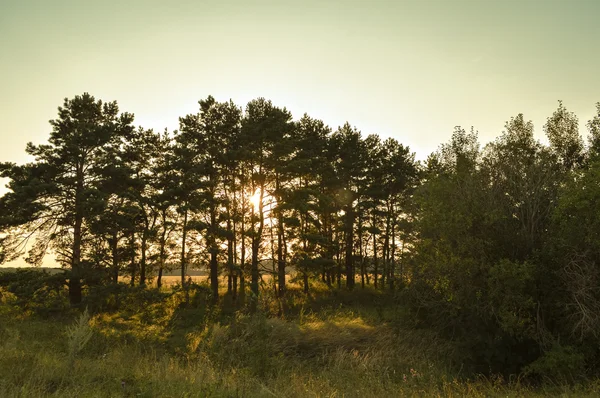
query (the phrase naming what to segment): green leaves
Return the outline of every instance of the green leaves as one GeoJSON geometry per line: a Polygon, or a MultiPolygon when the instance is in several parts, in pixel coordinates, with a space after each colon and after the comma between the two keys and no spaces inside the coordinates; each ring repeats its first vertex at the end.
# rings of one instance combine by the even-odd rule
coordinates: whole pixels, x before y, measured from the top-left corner
{"type": "Polygon", "coordinates": [[[552,149],[562,164],[564,168],[568,170],[580,166],[584,158],[583,148],[584,149],[582,138],[579,133],[578,119],[574,113],[570,112],[566,109],[561,101],[559,101],[559,107],[547,121],[544,128],[552,149]]]}

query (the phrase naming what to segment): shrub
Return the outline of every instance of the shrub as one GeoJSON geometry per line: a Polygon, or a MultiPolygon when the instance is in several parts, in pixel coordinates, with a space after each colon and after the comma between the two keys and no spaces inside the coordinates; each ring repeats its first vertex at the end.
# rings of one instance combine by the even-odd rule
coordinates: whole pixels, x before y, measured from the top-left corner
{"type": "Polygon", "coordinates": [[[38,269],[19,269],[13,272],[8,272],[0,273],[0,287],[6,292],[12,294],[11,305],[17,306],[23,310],[30,310],[40,315],[50,315],[58,313],[68,308],[68,302],[65,289],[66,283],[66,277],[65,273],[50,274],[38,269]]]}
{"type": "Polygon", "coordinates": [[[539,358],[524,368],[525,374],[546,378],[554,382],[565,383],[571,383],[581,378],[585,375],[585,356],[573,346],[566,346],[556,343],[546,352],[539,358]]]}
{"type": "Polygon", "coordinates": [[[69,361],[72,365],[76,357],[83,349],[92,337],[93,331],[90,325],[90,316],[87,308],[80,316],[75,323],[67,328],[66,333],[68,345],[68,353],[69,361]]]}

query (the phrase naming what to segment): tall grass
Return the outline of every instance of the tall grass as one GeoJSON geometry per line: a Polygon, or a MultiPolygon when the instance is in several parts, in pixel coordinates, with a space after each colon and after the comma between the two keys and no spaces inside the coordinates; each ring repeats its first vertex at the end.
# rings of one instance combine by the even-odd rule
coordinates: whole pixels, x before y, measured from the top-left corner
{"type": "Polygon", "coordinates": [[[543,385],[533,388],[522,383],[517,377],[507,380],[493,376],[464,375],[460,352],[452,342],[442,339],[433,331],[415,329],[400,305],[390,297],[375,291],[358,292],[353,294],[316,287],[309,298],[292,288],[282,305],[261,298],[259,313],[252,314],[224,299],[219,307],[208,309],[203,289],[194,290],[187,305],[183,293],[176,291],[163,295],[134,292],[120,310],[96,312],[93,316],[85,313],[53,320],[30,316],[19,317],[0,315],[0,397],[366,397],[423,396],[453,397],[472,396],[594,396],[600,393],[600,383],[592,380],[584,386],[543,385]]]}

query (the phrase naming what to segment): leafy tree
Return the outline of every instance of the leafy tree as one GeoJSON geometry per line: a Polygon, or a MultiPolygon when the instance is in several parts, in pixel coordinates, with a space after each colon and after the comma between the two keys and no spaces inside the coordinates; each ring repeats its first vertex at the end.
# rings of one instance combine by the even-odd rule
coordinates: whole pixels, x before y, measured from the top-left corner
{"type": "Polygon", "coordinates": [[[72,304],[78,304],[82,299],[81,282],[86,264],[85,246],[89,233],[87,222],[97,211],[100,194],[98,187],[101,181],[102,169],[106,168],[109,160],[105,155],[105,146],[132,133],[133,114],[120,113],[116,102],[105,103],[86,93],[72,99],[65,99],[63,106],[59,107],[58,118],[50,122],[52,129],[48,144],[40,145],[28,144],[25,152],[35,158],[34,162],[20,166],[5,163],[0,166],[1,176],[10,179],[9,185],[10,192],[0,199],[0,207],[4,210],[1,225],[2,229],[9,228],[8,233],[11,237],[11,243],[5,247],[12,258],[23,253],[28,240],[35,235],[36,241],[25,259],[33,264],[39,264],[50,247],[57,255],[58,261],[72,268],[69,283],[69,296],[72,304]]]}
{"type": "Polygon", "coordinates": [[[589,153],[592,157],[597,158],[600,154],[600,102],[596,104],[596,115],[592,119],[588,121],[587,126],[589,133],[588,139],[589,143],[589,153]]]}
{"type": "Polygon", "coordinates": [[[494,327],[495,319],[490,316],[491,305],[489,283],[490,271],[495,260],[491,255],[493,247],[489,233],[493,230],[497,214],[490,212],[491,197],[490,181],[487,175],[480,167],[481,154],[476,133],[456,128],[449,144],[442,145],[435,157],[440,160],[426,176],[426,182],[418,189],[416,198],[419,209],[417,220],[418,239],[416,243],[410,289],[414,305],[421,309],[422,320],[444,332],[454,336],[464,342],[468,351],[477,355],[479,359],[472,358],[472,363],[477,366],[496,366],[504,361],[501,357],[502,351],[506,349],[507,337],[499,327],[494,327]]]}
{"type": "Polygon", "coordinates": [[[583,159],[583,141],[579,133],[578,124],[578,120],[575,114],[567,110],[561,101],[559,101],[559,107],[547,121],[544,128],[552,149],[566,170],[571,169],[582,165],[583,159]]]}
{"type": "Polygon", "coordinates": [[[496,223],[496,239],[500,240],[498,249],[502,255],[515,260],[523,261],[531,256],[534,250],[541,248],[543,241],[542,237],[555,202],[557,185],[560,179],[559,170],[551,152],[534,139],[532,121],[526,122],[521,114],[507,122],[504,134],[487,147],[483,165],[484,172],[488,174],[493,186],[493,209],[501,214],[495,215],[503,221],[496,223]]]}
{"type": "Polygon", "coordinates": [[[553,215],[553,240],[551,250],[558,260],[556,275],[562,282],[562,291],[566,292],[566,297],[560,296],[557,301],[565,308],[559,315],[563,319],[561,332],[567,337],[575,336],[580,340],[597,339],[600,335],[600,292],[598,288],[600,281],[600,217],[597,210],[600,203],[600,187],[598,183],[600,176],[600,161],[594,160],[588,169],[575,179],[571,179],[561,190],[559,203],[553,215]]]}

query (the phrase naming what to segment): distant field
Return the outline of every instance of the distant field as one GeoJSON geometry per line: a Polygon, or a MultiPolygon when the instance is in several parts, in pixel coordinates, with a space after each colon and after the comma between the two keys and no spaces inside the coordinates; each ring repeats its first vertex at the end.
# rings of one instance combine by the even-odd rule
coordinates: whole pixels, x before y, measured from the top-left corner
{"type": "Polygon", "coordinates": [[[18,270],[23,270],[28,269],[39,270],[40,272],[44,272],[52,274],[55,274],[63,271],[63,269],[62,268],[40,267],[30,267],[32,266],[24,267],[10,267],[0,266],[0,273],[5,272],[14,272],[18,270]]]}
{"type": "MultiPolygon", "coordinates": [[[[18,270],[22,270],[28,268],[52,274],[63,272],[63,268],[37,267],[0,267],[0,273],[5,272],[14,272],[18,270]]],[[[187,271],[186,281],[188,277],[195,283],[208,283],[209,274],[204,270],[192,269],[187,271]]],[[[176,270],[173,271],[165,272],[162,277],[162,285],[166,287],[180,284],[181,280],[180,273],[176,270]]],[[[293,267],[288,267],[288,271],[286,275],[286,281],[289,281],[296,276],[293,267]]],[[[147,284],[150,286],[156,286],[157,277],[154,275],[150,275],[147,280],[147,284]]],[[[265,282],[270,282],[272,278],[271,274],[267,273],[263,273],[261,279],[265,282]]],[[[227,286],[227,276],[220,276],[220,286],[227,286]]],[[[127,276],[123,276],[118,278],[122,282],[129,282],[130,278],[127,276]]],[[[356,275],[356,282],[360,283],[360,276],[356,275]]]]}
{"type": "MultiPolygon", "coordinates": [[[[163,274],[162,278],[162,282],[163,286],[170,286],[182,283],[181,282],[181,275],[170,275],[164,276],[163,274]]],[[[204,275],[192,275],[185,278],[191,278],[193,282],[198,283],[207,282],[208,276],[204,275]]],[[[149,285],[155,285],[157,278],[152,276],[149,280],[149,285]]],[[[124,277],[120,277],[119,280],[125,282],[129,282],[130,278],[126,276],[124,277]]]]}
{"type": "MultiPolygon", "coordinates": [[[[163,286],[170,286],[180,284],[181,280],[181,275],[172,275],[164,276],[163,274],[162,281],[163,286]]],[[[208,275],[193,275],[188,277],[191,278],[194,283],[208,283],[208,275]]],[[[227,284],[227,277],[220,277],[219,279],[222,286],[227,284]]],[[[270,281],[272,277],[269,275],[263,275],[262,277],[263,281],[270,281]]],[[[156,277],[151,277],[149,285],[156,285],[156,277]]],[[[124,281],[128,281],[131,279],[128,277],[123,277],[119,279],[124,281]]],[[[286,280],[289,281],[293,276],[291,275],[286,275],[286,280]]]]}
{"type": "MultiPolygon", "coordinates": [[[[65,270],[61,268],[39,267],[0,267],[0,273],[5,272],[14,272],[18,270],[31,269],[52,274],[60,273],[65,270]]],[[[186,280],[189,276],[195,283],[207,282],[209,276],[206,270],[191,269],[186,272],[186,280]]],[[[170,285],[179,283],[181,279],[180,272],[177,270],[164,272],[162,278],[164,285],[170,285]]],[[[286,276],[286,281],[293,277],[294,272],[292,267],[288,267],[289,269],[286,276]]],[[[262,280],[267,280],[271,279],[271,275],[267,273],[262,273],[262,280]]],[[[152,275],[147,278],[155,283],[157,278],[156,275],[152,275]]],[[[123,281],[128,281],[131,279],[127,276],[123,276],[118,278],[123,281]]],[[[221,283],[227,283],[227,277],[220,276],[221,283]]]]}

